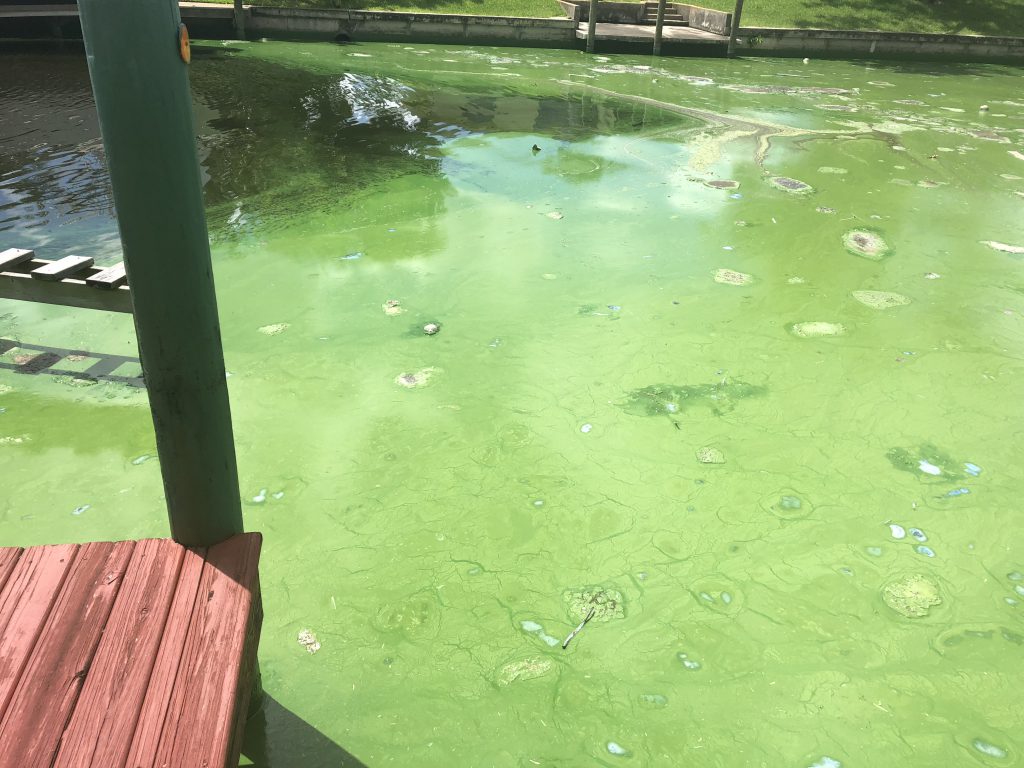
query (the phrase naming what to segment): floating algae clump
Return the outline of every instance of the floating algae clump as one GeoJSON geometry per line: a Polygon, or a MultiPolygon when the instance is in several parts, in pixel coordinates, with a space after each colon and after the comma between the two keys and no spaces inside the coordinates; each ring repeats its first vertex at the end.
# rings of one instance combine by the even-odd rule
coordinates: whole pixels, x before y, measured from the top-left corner
{"type": "Polygon", "coordinates": [[[1024,254],[1024,246],[1020,246],[998,242],[999,241],[981,241],[987,246],[997,251],[1013,254],[1024,254]]]}
{"type": "Polygon", "coordinates": [[[723,464],[727,461],[722,451],[717,448],[707,446],[699,448],[696,452],[696,456],[699,462],[705,464],[723,464]]]}
{"type": "Polygon", "coordinates": [[[702,404],[711,408],[714,414],[719,415],[732,411],[735,407],[737,401],[751,397],[764,395],[767,391],[766,387],[750,384],[742,381],[723,379],[721,382],[701,385],[673,385],[661,384],[651,385],[628,393],[626,401],[619,404],[627,413],[640,416],[653,416],[677,414],[694,405],[702,404]]]}
{"type": "Polygon", "coordinates": [[[594,610],[592,621],[606,622],[611,620],[624,618],[625,614],[622,595],[618,590],[596,586],[588,586],[569,590],[563,592],[563,599],[570,617],[575,621],[582,621],[594,610]]]}
{"type": "Polygon", "coordinates": [[[788,192],[802,194],[812,192],[813,188],[809,185],[801,181],[792,178],[781,176],[773,177],[768,181],[776,188],[788,192]]]}
{"type": "Polygon", "coordinates": [[[415,388],[427,385],[432,376],[438,369],[433,367],[429,367],[413,373],[404,372],[398,375],[395,379],[395,383],[407,388],[415,388]]]}
{"type": "Polygon", "coordinates": [[[963,464],[931,444],[922,444],[917,450],[911,451],[901,448],[893,448],[886,453],[886,457],[895,469],[913,474],[922,480],[929,480],[933,478],[939,478],[944,481],[955,481],[964,479],[964,475],[959,469],[963,464]]]}
{"type": "Polygon", "coordinates": [[[878,310],[884,310],[899,306],[904,306],[910,304],[911,300],[907,297],[897,293],[891,292],[861,290],[863,291],[853,291],[852,294],[855,299],[866,306],[878,310]]]}
{"type": "Polygon", "coordinates": [[[714,279],[716,283],[732,285],[746,285],[751,283],[753,279],[751,275],[729,269],[724,268],[716,270],[714,274],[714,279]]]}
{"type": "Polygon", "coordinates": [[[265,335],[271,336],[280,334],[289,328],[291,324],[285,323],[278,323],[274,324],[263,326],[258,329],[259,332],[265,335]]]}
{"type": "Polygon", "coordinates": [[[841,324],[820,321],[812,321],[793,324],[788,328],[793,335],[803,338],[813,338],[835,336],[843,335],[847,329],[841,324]]]}
{"type": "Polygon", "coordinates": [[[922,617],[927,615],[931,607],[941,604],[942,601],[937,583],[922,575],[917,574],[904,577],[885,586],[882,591],[882,597],[887,606],[904,616],[909,618],[922,617]]]}
{"type": "Polygon", "coordinates": [[[850,230],[843,235],[843,243],[847,250],[853,254],[871,260],[878,261],[888,255],[889,249],[883,238],[878,234],[869,230],[850,230]]]}
{"type": "Polygon", "coordinates": [[[498,681],[500,685],[508,685],[514,682],[533,679],[542,676],[551,670],[553,663],[546,659],[527,659],[519,661],[508,663],[499,670],[498,681]]]}
{"type": "Polygon", "coordinates": [[[735,189],[740,186],[740,182],[733,180],[709,180],[704,182],[705,185],[711,188],[720,189],[735,189]]]}

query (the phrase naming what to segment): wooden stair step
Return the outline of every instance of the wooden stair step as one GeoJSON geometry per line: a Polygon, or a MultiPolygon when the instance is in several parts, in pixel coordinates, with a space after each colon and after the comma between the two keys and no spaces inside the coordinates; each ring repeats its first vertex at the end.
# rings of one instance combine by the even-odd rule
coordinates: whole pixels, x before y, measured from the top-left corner
{"type": "Polygon", "coordinates": [[[30,273],[33,278],[49,281],[59,281],[93,265],[94,261],[92,257],[85,257],[72,255],[57,260],[35,269],[30,273]]]}
{"type": "Polygon", "coordinates": [[[25,249],[13,248],[0,251],[0,271],[4,270],[30,260],[35,257],[34,251],[25,249]]]}

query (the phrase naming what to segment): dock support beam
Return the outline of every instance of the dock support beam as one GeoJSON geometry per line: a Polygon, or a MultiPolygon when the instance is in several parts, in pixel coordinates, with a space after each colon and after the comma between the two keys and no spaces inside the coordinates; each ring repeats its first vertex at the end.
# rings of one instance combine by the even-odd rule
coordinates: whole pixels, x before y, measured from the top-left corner
{"type": "Polygon", "coordinates": [[[596,28],[599,2],[598,0],[590,0],[588,18],[588,27],[586,47],[587,53],[595,53],[596,28]]]}
{"type": "Polygon", "coordinates": [[[736,0],[732,20],[728,45],[727,54],[729,58],[735,57],[735,48],[744,2],[744,0],[736,0]]]}
{"type": "Polygon", "coordinates": [[[80,0],[79,7],[83,34],[132,297],[139,350],[153,418],[172,536],[187,546],[209,546],[242,531],[240,499],[222,347],[194,133],[192,104],[177,0],[80,0]]]}
{"type": "Polygon", "coordinates": [[[246,40],[245,13],[242,0],[234,0],[233,9],[233,22],[235,34],[237,39],[242,40],[246,40]]]}

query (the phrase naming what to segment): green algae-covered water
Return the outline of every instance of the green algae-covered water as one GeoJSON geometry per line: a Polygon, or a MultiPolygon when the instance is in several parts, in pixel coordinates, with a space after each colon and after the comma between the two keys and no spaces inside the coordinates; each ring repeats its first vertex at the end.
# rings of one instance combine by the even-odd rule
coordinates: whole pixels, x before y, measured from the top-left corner
{"type": "MultiPolygon", "coordinates": [[[[250,725],[245,764],[275,766],[812,766],[1022,766],[1024,615],[1019,404],[1024,394],[1024,106],[1018,70],[989,66],[588,57],[580,53],[420,46],[220,43],[197,49],[191,75],[247,527],[264,532],[262,669],[269,703],[250,725]],[[561,643],[590,614],[592,618],[564,650],[561,643]]],[[[123,383],[0,371],[0,545],[167,535],[160,476],[144,392],[123,383]]],[[[34,247],[43,258],[78,253],[112,264],[120,254],[84,60],[76,54],[5,52],[0,90],[0,247],[34,247]]],[[[0,300],[0,339],[97,353],[135,355],[130,317],[0,300]]],[[[13,347],[0,362],[23,364],[31,354],[13,347]]]]}

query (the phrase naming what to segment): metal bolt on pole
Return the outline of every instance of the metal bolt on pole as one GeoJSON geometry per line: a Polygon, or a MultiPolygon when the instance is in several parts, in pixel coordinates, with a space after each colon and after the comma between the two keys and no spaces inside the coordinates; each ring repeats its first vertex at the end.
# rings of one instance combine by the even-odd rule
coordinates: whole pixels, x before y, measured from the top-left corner
{"type": "Polygon", "coordinates": [[[139,348],[153,418],[172,536],[188,546],[209,546],[242,531],[242,518],[227,386],[193,124],[192,104],[187,71],[189,52],[187,33],[181,25],[177,0],[79,0],[80,18],[132,297],[139,348]]]}

